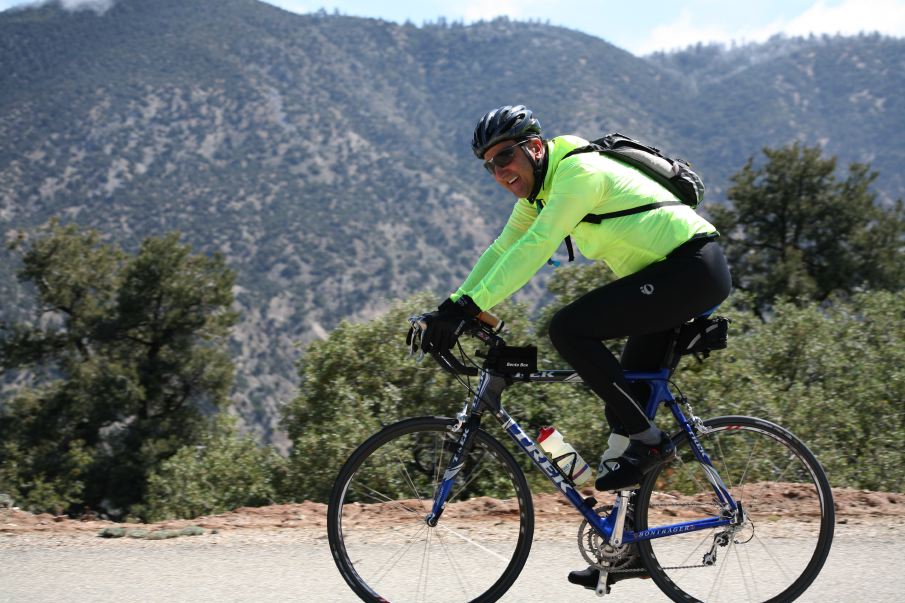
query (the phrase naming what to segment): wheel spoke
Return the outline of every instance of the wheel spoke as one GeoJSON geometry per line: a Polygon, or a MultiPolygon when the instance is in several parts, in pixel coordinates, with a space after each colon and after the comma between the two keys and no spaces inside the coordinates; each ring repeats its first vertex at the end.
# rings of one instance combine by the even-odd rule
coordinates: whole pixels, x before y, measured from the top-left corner
{"type": "Polygon", "coordinates": [[[447,527],[442,522],[437,526],[442,529],[473,546],[504,562],[508,562],[508,559],[504,556],[482,545],[474,540],[447,527]]]}
{"type": "Polygon", "coordinates": [[[517,463],[504,446],[480,430],[475,430],[468,452],[462,457],[463,470],[436,526],[428,526],[425,514],[417,509],[431,504],[451,457],[454,441],[449,436],[450,420],[428,418],[403,421],[384,429],[355,451],[341,471],[328,506],[328,534],[338,568],[358,596],[367,601],[405,601],[456,602],[475,599],[497,600],[517,577],[527,557],[533,533],[533,511],[528,486],[517,463]],[[516,506],[516,521],[494,522],[493,516],[482,517],[477,511],[484,508],[484,501],[472,501],[477,494],[509,500],[516,506]]]}
{"type": "Polygon", "coordinates": [[[418,536],[428,528],[424,523],[417,533],[405,541],[402,546],[398,547],[383,563],[375,572],[377,582],[381,581],[396,565],[412,547],[416,545],[419,541],[418,536]]]}
{"type": "MultiPolygon", "coordinates": [[[[487,455],[483,454],[477,462],[475,467],[472,467],[472,470],[469,476],[453,495],[450,496],[449,500],[456,500],[460,494],[466,490],[471,483],[487,469],[489,468],[489,465],[483,465],[483,462],[487,455]],[[476,469],[480,466],[480,470],[476,469]]],[[[493,469],[489,470],[493,472],[493,469]]]]}
{"type": "Polygon", "coordinates": [[[427,601],[427,585],[430,573],[430,564],[431,542],[434,530],[428,530],[427,537],[424,541],[424,554],[422,555],[421,568],[419,576],[419,586],[418,593],[420,601],[427,601]]]}
{"type": "Polygon", "coordinates": [[[740,487],[747,483],[747,476],[751,465],[752,459],[754,459],[759,447],[760,441],[756,439],[752,444],[744,463],[741,474],[739,478],[737,486],[740,487]]]}
{"type": "Polygon", "coordinates": [[[420,493],[403,461],[397,454],[397,465],[400,469],[405,480],[411,488],[415,496],[424,508],[425,504],[420,493]]]}
{"type": "MultiPolygon", "coordinates": [[[[813,581],[825,560],[832,540],[833,522],[832,496],[823,470],[810,452],[794,437],[767,422],[744,417],[727,417],[706,422],[710,429],[697,435],[712,461],[712,469],[693,462],[677,463],[659,468],[645,480],[638,496],[636,520],[641,529],[653,526],[656,508],[675,503],[682,521],[706,520],[708,513],[695,502],[682,502],[690,498],[706,497],[700,477],[715,468],[735,499],[741,503],[745,516],[724,529],[729,542],[717,546],[716,572],[695,569],[702,560],[702,540],[685,536],[671,536],[639,542],[639,551],[646,563],[652,566],[652,579],[673,600],[693,600],[745,602],[795,599],[813,581]],[[778,487],[789,487],[795,498],[796,509],[818,520],[817,531],[797,529],[798,520],[786,511],[782,497],[772,498],[778,487]],[[654,487],[671,494],[670,503],[651,503],[654,487]]],[[[689,457],[688,441],[683,437],[678,442],[681,456],[689,457]]],[[[708,538],[721,538],[720,534],[709,533],[708,538]]]]}
{"type": "Polygon", "coordinates": [[[724,558],[717,563],[717,575],[705,600],[710,601],[714,600],[713,592],[720,592],[722,583],[725,578],[725,570],[728,560],[724,558]]]}
{"type": "Polygon", "coordinates": [[[439,531],[436,534],[436,538],[440,543],[448,564],[453,570],[454,576],[464,596],[464,600],[469,600],[468,596],[468,592],[463,579],[464,572],[457,561],[451,554],[439,531]]]}
{"type": "Polygon", "coordinates": [[[789,575],[784,563],[776,557],[771,549],[764,541],[764,540],[755,535],[752,541],[760,546],[765,554],[772,560],[776,569],[788,580],[795,577],[789,576],[789,575]]]}
{"type": "Polygon", "coordinates": [[[743,552],[739,551],[742,547],[735,546],[733,550],[736,556],[739,567],[739,571],[746,583],[746,589],[750,588],[750,592],[753,592],[754,600],[760,600],[760,592],[759,592],[757,576],[748,574],[747,572],[743,571],[742,558],[741,558],[743,554],[747,562],[747,567],[753,567],[752,558],[750,550],[751,549],[745,548],[743,552]]]}
{"type": "Polygon", "coordinates": [[[419,512],[411,508],[400,501],[391,498],[387,495],[377,491],[367,485],[358,483],[358,486],[365,491],[363,494],[372,500],[379,503],[388,503],[392,506],[401,508],[410,513],[418,515],[419,512]]]}

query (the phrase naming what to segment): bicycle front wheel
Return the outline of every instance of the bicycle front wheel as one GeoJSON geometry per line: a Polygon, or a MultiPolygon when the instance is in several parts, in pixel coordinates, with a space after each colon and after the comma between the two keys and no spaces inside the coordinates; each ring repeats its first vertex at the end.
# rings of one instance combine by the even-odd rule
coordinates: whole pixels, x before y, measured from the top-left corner
{"type": "Polygon", "coordinates": [[[366,601],[450,601],[496,601],[512,585],[524,565],[532,542],[534,521],[532,500],[526,478],[508,450],[480,428],[476,433],[440,520],[433,528],[425,521],[432,508],[434,494],[458,445],[459,433],[453,431],[456,420],[436,417],[409,419],[386,427],[362,444],[342,467],[330,497],[328,509],[328,534],[332,555],[344,579],[359,597],[366,601]]]}
{"type": "MultiPolygon", "coordinates": [[[[790,432],[769,422],[749,417],[729,416],[704,421],[705,429],[697,435],[716,471],[743,510],[744,519],[738,525],[680,534],[639,542],[639,551],[657,586],[674,601],[786,602],[798,598],[819,574],[830,549],[834,528],[834,508],[831,490],[824,471],[812,453],[790,432]]],[[[678,460],[662,466],[646,477],[638,495],[635,520],[638,530],[719,516],[720,506],[705,473],[711,470],[693,457],[686,433],[675,438],[678,460]]]]}

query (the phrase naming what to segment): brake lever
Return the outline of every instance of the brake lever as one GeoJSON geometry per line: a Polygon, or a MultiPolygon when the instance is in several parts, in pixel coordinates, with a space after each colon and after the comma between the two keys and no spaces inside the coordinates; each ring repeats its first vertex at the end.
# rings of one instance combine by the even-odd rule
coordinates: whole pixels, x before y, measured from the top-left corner
{"type": "Polygon", "coordinates": [[[416,352],[420,352],[416,358],[416,362],[421,362],[425,356],[425,352],[421,343],[421,337],[427,325],[423,316],[413,316],[409,318],[411,326],[406,339],[407,344],[409,347],[409,357],[414,356],[416,352]]]}
{"type": "MultiPolygon", "coordinates": [[[[421,344],[422,335],[428,325],[425,319],[426,315],[409,316],[409,321],[411,325],[406,341],[409,348],[409,356],[413,356],[418,352],[416,362],[421,362],[427,354],[433,356],[444,369],[455,374],[474,376],[478,374],[478,369],[465,365],[449,351],[441,353],[435,352],[426,352],[421,344]]],[[[503,330],[505,323],[494,317],[496,324],[491,324],[486,321],[475,318],[473,327],[467,330],[467,334],[474,337],[492,347],[498,347],[506,344],[498,334],[503,330]]]]}

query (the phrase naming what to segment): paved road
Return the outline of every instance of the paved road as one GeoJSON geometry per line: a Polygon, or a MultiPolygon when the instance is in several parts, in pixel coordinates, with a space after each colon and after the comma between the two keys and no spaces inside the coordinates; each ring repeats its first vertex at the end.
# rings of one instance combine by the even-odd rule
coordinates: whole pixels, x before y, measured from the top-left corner
{"type": "MultiPolygon", "coordinates": [[[[324,536],[317,534],[301,539],[290,531],[275,532],[227,531],[216,534],[159,541],[123,539],[105,540],[86,533],[64,537],[30,534],[13,536],[0,534],[0,602],[196,602],[222,602],[315,601],[319,603],[350,603],[357,600],[348,590],[332,562],[324,536]]],[[[862,526],[839,526],[833,550],[820,577],[800,601],[825,603],[840,602],[900,603],[905,597],[901,575],[905,574],[905,528],[871,524],[864,540],[857,530],[862,526]]],[[[568,571],[582,565],[572,544],[540,540],[536,541],[524,572],[503,601],[559,602],[567,597],[574,603],[597,601],[595,595],[565,582],[568,571]]],[[[629,581],[618,584],[606,601],[643,602],[666,600],[650,581],[629,581]]]]}

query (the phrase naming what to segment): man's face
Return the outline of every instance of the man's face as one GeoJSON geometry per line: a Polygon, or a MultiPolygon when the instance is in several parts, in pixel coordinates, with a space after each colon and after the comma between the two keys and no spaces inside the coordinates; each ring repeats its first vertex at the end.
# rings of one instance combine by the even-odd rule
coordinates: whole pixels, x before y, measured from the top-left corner
{"type": "Polygon", "coordinates": [[[503,167],[495,167],[494,175],[495,181],[518,198],[527,198],[533,189],[534,183],[533,167],[525,153],[530,153],[537,162],[543,154],[543,142],[536,137],[519,144],[511,140],[498,143],[486,151],[483,157],[485,161],[490,161],[500,153],[511,149],[514,153],[513,160],[503,167]]]}

